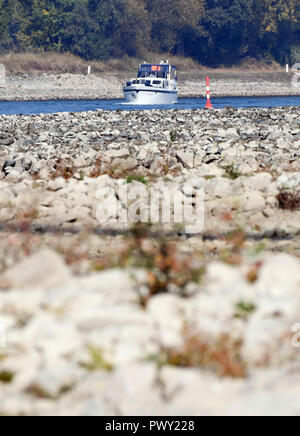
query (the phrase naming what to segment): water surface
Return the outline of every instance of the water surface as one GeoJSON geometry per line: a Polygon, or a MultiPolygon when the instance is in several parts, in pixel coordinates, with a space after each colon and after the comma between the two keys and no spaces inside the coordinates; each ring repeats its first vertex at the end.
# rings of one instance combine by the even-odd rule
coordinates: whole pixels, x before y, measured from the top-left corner
{"type": "MultiPolygon", "coordinates": [[[[129,111],[134,110],[159,109],[166,110],[177,108],[180,109],[199,109],[205,107],[205,102],[204,98],[180,98],[177,105],[143,106],[125,104],[123,100],[67,100],[45,101],[6,102],[0,102],[0,114],[5,114],[9,115],[18,114],[31,115],[43,113],[45,114],[63,112],[76,112],[94,110],[99,109],[112,111],[119,110],[129,111]]],[[[287,97],[243,97],[213,98],[212,101],[214,107],[218,109],[228,106],[232,106],[236,108],[264,107],[268,108],[272,107],[289,106],[300,106],[300,96],[289,96],[287,97]]]]}

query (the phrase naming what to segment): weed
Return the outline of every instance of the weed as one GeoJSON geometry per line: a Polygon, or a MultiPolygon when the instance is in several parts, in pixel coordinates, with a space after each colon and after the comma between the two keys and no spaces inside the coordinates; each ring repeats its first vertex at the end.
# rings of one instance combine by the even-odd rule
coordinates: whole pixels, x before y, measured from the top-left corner
{"type": "Polygon", "coordinates": [[[137,181],[146,185],[148,184],[147,180],[142,176],[138,174],[131,174],[127,176],[127,183],[129,184],[133,182],[133,181],[137,181]]]}
{"type": "Polygon", "coordinates": [[[250,315],[255,312],[257,308],[256,305],[250,302],[245,301],[241,301],[237,303],[235,308],[236,310],[236,314],[234,315],[238,318],[244,319],[248,319],[249,315],[250,315]]]}
{"type": "Polygon", "coordinates": [[[247,368],[242,356],[242,341],[233,339],[229,335],[225,334],[220,335],[215,341],[209,341],[204,335],[192,332],[189,328],[185,328],[184,335],[184,341],[182,346],[177,348],[171,348],[163,347],[161,351],[160,364],[168,365],[187,368],[198,368],[211,371],[217,374],[221,377],[245,378],[247,374],[247,368]]]}
{"type": "Polygon", "coordinates": [[[170,138],[171,142],[174,142],[178,140],[178,133],[175,131],[171,131],[170,134],[170,138]]]}
{"type": "Polygon", "coordinates": [[[80,181],[84,181],[85,177],[85,173],[82,169],[79,174],[80,174],[80,181]]]}
{"type": "Polygon", "coordinates": [[[59,158],[56,162],[53,169],[53,174],[52,172],[51,178],[54,180],[60,177],[64,178],[66,180],[73,178],[75,172],[72,166],[68,160],[63,160],[59,158]]]}
{"type": "Polygon", "coordinates": [[[170,289],[176,289],[180,295],[185,296],[185,287],[191,282],[199,283],[206,272],[201,259],[201,266],[196,256],[180,253],[176,241],[171,242],[161,237],[152,244],[149,232],[149,227],[144,227],[140,225],[135,227],[132,232],[133,236],[133,249],[129,256],[129,260],[132,266],[144,268],[148,270],[147,277],[147,282],[148,294],[141,297],[141,305],[145,308],[150,298],[157,294],[170,292],[170,289]]]}
{"type": "Polygon", "coordinates": [[[226,167],[225,168],[225,177],[230,179],[231,180],[235,180],[239,178],[242,174],[238,172],[234,166],[235,165],[230,165],[226,167]]]}
{"type": "Polygon", "coordinates": [[[6,370],[2,370],[4,371],[0,371],[0,383],[9,384],[13,382],[15,374],[13,372],[6,370]]]}
{"type": "Polygon", "coordinates": [[[114,369],[113,365],[109,363],[104,359],[102,350],[99,349],[94,347],[90,347],[88,348],[89,352],[90,360],[88,363],[84,362],[80,362],[80,366],[84,368],[89,371],[93,371],[102,370],[109,372],[113,370],[114,369]]]}
{"type": "Polygon", "coordinates": [[[259,272],[263,264],[262,262],[257,262],[253,265],[252,265],[249,271],[246,276],[247,281],[252,284],[256,282],[258,279],[259,272]]]}
{"type": "Polygon", "coordinates": [[[298,210],[300,209],[300,192],[291,192],[283,191],[279,193],[277,197],[278,203],[280,209],[293,211],[298,210]]]}
{"type": "Polygon", "coordinates": [[[267,250],[267,245],[265,241],[263,241],[259,243],[254,245],[254,246],[248,249],[248,255],[251,256],[256,256],[262,253],[267,250]]]}
{"type": "Polygon", "coordinates": [[[186,296],[185,288],[190,282],[199,283],[204,275],[205,271],[202,258],[197,252],[189,253],[183,253],[179,250],[177,241],[170,241],[159,234],[155,239],[151,234],[151,225],[138,223],[131,229],[131,233],[127,241],[127,245],[123,247],[121,251],[109,258],[98,259],[93,262],[92,267],[94,270],[101,271],[108,268],[134,268],[145,269],[147,272],[147,280],[145,284],[148,292],[142,296],[140,302],[143,308],[146,306],[150,298],[161,293],[175,292],[184,297],[186,296]]]}
{"type": "Polygon", "coordinates": [[[74,388],[74,384],[66,385],[62,386],[59,391],[56,395],[52,395],[46,391],[40,386],[38,384],[32,383],[26,390],[27,393],[32,395],[39,399],[57,400],[63,395],[69,392],[74,388]]]}
{"type": "Polygon", "coordinates": [[[224,251],[221,255],[221,260],[230,265],[241,265],[243,258],[242,254],[242,250],[245,248],[245,244],[247,236],[245,232],[241,229],[236,229],[227,236],[226,240],[230,247],[229,249],[224,251]]]}

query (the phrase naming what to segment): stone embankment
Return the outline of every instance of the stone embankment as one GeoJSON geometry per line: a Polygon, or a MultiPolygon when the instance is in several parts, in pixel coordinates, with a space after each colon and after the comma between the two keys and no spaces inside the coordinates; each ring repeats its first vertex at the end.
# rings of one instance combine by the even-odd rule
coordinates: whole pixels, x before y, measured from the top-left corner
{"type": "MultiPolygon", "coordinates": [[[[123,99],[122,88],[125,82],[130,76],[126,77],[124,73],[117,75],[113,73],[99,76],[93,75],[87,76],[79,74],[63,74],[57,75],[45,73],[39,76],[33,75],[11,75],[6,78],[6,88],[0,90],[0,101],[48,100],[71,100],[94,99],[123,99]]],[[[293,74],[275,73],[247,74],[243,72],[239,73],[226,73],[222,74],[217,71],[209,73],[211,77],[211,92],[214,97],[235,96],[277,96],[300,95],[299,88],[292,85],[293,74]]],[[[179,82],[179,97],[205,97],[205,77],[207,73],[188,74],[182,73],[179,82]]]]}
{"type": "Polygon", "coordinates": [[[5,415],[265,415],[300,415],[298,374],[300,367],[297,326],[300,321],[300,291],[298,245],[300,214],[300,108],[255,109],[241,110],[228,108],[218,111],[168,111],[67,113],[35,116],[0,116],[0,230],[0,414],[5,415]],[[167,242],[167,234],[160,240],[131,224],[102,225],[96,212],[105,199],[99,193],[105,189],[109,201],[116,202],[123,211],[129,207],[119,193],[120,186],[127,187],[129,192],[138,189],[161,191],[167,187],[194,208],[198,191],[204,190],[204,229],[200,234],[185,235],[185,224],[167,225],[165,230],[181,235],[167,242]],[[100,231],[112,228],[117,232],[105,235],[100,231]],[[183,188],[186,184],[192,189],[188,193],[183,188]],[[132,235],[121,235],[126,228],[132,235]]]}

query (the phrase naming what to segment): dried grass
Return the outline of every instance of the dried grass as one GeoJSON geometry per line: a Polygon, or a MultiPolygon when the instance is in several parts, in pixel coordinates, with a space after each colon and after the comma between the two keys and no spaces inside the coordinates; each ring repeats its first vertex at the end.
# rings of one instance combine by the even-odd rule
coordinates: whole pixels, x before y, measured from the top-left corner
{"type": "Polygon", "coordinates": [[[184,330],[184,341],[182,346],[177,348],[162,348],[162,364],[186,368],[198,368],[211,371],[221,377],[244,378],[247,376],[247,367],[242,357],[242,341],[231,338],[228,334],[221,334],[216,340],[208,340],[203,334],[194,332],[187,328],[184,330]]]}
{"type": "Polygon", "coordinates": [[[211,72],[223,74],[238,72],[252,73],[282,72],[282,67],[275,62],[271,63],[264,60],[247,59],[232,68],[224,67],[220,67],[216,69],[208,69],[189,57],[178,56],[174,56],[167,54],[149,53],[143,58],[138,58],[125,56],[121,58],[112,58],[105,61],[87,61],[70,53],[40,53],[26,52],[24,53],[12,53],[1,55],[0,60],[6,67],[8,74],[39,74],[43,73],[62,74],[66,73],[79,74],[86,74],[88,66],[91,65],[93,74],[100,74],[113,72],[127,76],[128,72],[135,73],[137,65],[145,61],[156,63],[163,59],[177,66],[181,72],[201,72],[204,74],[211,72]]]}
{"type": "Polygon", "coordinates": [[[279,193],[277,197],[279,208],[284,210],[295,211],[300,209],[300,192],[295,192],[283,191],[279,193]]]}

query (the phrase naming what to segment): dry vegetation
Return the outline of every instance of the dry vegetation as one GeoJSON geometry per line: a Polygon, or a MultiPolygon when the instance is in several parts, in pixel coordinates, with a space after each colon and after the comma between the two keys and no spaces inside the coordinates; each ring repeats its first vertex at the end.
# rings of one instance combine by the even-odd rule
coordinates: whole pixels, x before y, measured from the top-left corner
{"type": "Polygon", "coordinates": [[[295,211],[300,209],[300,192],[298,191],[299,192],[281,191],[277,197],[279,208],[284,210],[295,211]]]}
{"type": "Polygon", "coordinates": [[[225,334],[213,341],[208,339],[203,335],[194,332],[190,328],[186,328],[184,332],[184,341],[182,346],[177,348],[169,348],[163,347],[160,358],[160,364],[186,368],[198,368],[210,371],[221,377],[244,378],[247,376],[247,366],[242,357],[242,341],[231,338],[229,335],[225,334]]]}
{"type": "Polygon", "coordinates": [[[156,63],[161,59],[168,60],[173,64],[177,65],[180,71],[185,72],[193,73],[201,72],[216,71],[221,74],[225,74],[231,72],[259,73],[270,72],[282,72],[282,67],[275,62],[267,62],[264,60],[255,60],[251,58],[245,60],[234,68],[220,67],[216,70],[208,69],[191,58],[180,56],[174,56],[167,54],[148,53],[144,59],[125,56],[121,58],[112,58],[106,61],[87,61],[70,53],[29,53],[13,53],[0,55],[0,63],[5,64],[8,75],[19,74],[39,74],[43,73],[62,74],[66,73],[77,74],[86,74],[88,66],[91,65],[93,74],[102,74],[111,72],[116,73],[122,72],[126,73],[135,71],[138,64],[144,61],[156,63]]]}
{"type": "MultiPolygon", "coordinates": [[[[6,66],[8,74],[35,74],[46,73],[61,74],[65,73],[80,74],[85,74],[89,65],[92,66],[92,70],[94,74],[98,74],[110,72],[128,72],[135,71],[137,65],[146,59],[134,58],[126,56],[118,59],[113,58],[106,61],[87,61],[70,53],[61,54],[59,53],[11,53],[0,56],[0,62],[6,66]]],[[[182,70],[197,70],[202,67],[195,61],[190,58],[157,54],[148,54],[147,61],[152,62],[156,62],[161,59],[168,59],[182,70]]]]}

